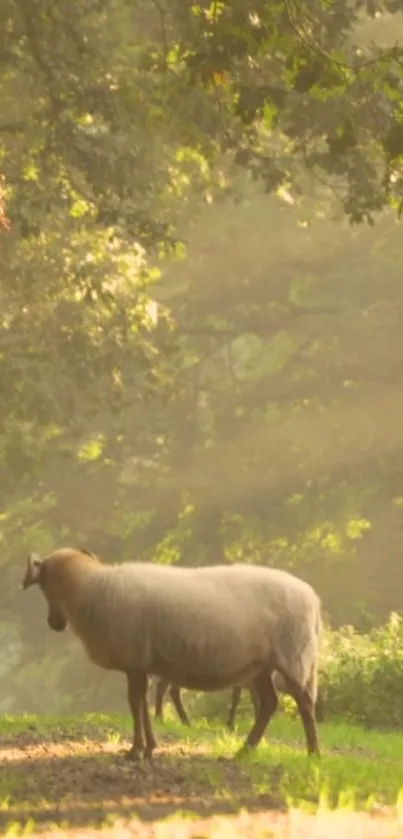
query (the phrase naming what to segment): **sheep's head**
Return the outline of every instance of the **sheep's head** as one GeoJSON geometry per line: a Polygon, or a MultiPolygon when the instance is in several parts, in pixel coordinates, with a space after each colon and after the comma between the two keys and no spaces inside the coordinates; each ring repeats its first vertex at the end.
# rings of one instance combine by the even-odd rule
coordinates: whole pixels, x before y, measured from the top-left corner
{"type": "Polygon", "coordinates": [[[22,586],[24,590],[31,585],[39,583],[41,574],[42,561],[37,554],[32,553],[28,556],[27,561],[27,567],[25,575],[23,581],[22,586]]]}
{"type": "Polygon", "coordinates": [[[24,590],[30,586],[36,584],[40,587],[48,603],[48,625],[52,630],[60,632],[66,628],[67,622],[61,611],[58,607],[52,594],[52,587],[49,583],[48,574],[49,570],[46,559],[42,559],[36,554],[29,554],[27,561],[27,566],[22,585],[24,590]]]}
{"type": "Polygon", "coordinates": [[[39,586],[47,601],[48,607],[48,624],[54,631],[61,631],[65,629],[67,624],[67,605],[74,591],[80,588],[83,577],[94,567],[100,564],[100,560],[92,553],[86,549],[66,548],[58,548],[42,560],[37,554],[30,554],[27,561],[27,566],[22,585],[24,589],[35,584],[39,586]]]}

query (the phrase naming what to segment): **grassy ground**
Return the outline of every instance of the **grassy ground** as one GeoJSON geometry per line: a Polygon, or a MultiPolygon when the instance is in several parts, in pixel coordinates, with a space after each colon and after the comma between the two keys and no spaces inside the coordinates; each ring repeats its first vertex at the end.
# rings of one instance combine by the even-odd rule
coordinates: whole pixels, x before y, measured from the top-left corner
{"type": "Polygon", "coordinates": [[[299,721],[279,714],[270,727],[270,734],[253,756],[236,761],[232,758],[246,729],[242,723],[234,735],[227,734],[218,724],[203,720],[189,730],[171,720],[157,727],[160,747],[152,763],[130,764],[119,752],[130,743],[130,719],[90,715],[82,719],[20,718],[4,717],[0,725],[0,835],[21,833],[49,835],[57,828],[87,839],[101,829],[120,839],[136,836],[190,839],[244,837],[306,837],[310,839],[338,837],[390,839],[403,835],[403,819],[399,827],[399,815],[403,810],[403,734],[382,734],[340,724],[320,725],[322,759],[307,759],[299,721]]]}

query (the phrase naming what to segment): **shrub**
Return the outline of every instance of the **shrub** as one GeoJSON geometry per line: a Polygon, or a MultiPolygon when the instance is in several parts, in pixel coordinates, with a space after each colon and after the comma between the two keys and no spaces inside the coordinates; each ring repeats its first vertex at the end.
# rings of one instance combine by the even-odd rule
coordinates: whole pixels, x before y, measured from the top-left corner
{"type": "Polygon", "coordinates": [[[320,680],[324,694],[326,718],[337,717],[369,727],[390,728],[401,728],[403,724],[403,617],[393,612],[384,626],[374,628],[365,634],[358,632],[348,625],[337,631],[326,631],[324,635],[320,680]]]}

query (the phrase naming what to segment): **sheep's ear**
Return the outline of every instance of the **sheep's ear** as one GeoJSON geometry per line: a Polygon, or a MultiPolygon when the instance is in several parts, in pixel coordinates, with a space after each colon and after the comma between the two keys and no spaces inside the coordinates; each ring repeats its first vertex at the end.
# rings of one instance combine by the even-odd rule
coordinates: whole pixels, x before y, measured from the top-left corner
{"type": "Polygon", "coordinates": [[[42,561],[37,554],[32,553],[28,556],[27,563],[27,567],[22,586],[24,590],[31,585],[38,583],[40,578],[42,563],[42,561]]]}

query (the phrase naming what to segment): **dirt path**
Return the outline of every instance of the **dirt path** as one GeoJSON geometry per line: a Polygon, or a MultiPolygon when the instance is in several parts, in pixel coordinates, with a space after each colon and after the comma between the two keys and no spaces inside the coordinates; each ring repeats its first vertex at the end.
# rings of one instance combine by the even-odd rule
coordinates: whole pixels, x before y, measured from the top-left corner
{"type": "Polygon", "coordinates": [[[131,764],[122,754],[122,747],[130,744],[103,740],[58,733],[55,737],[32,731],[14,735],[0,743],[0,797],[5,803],[0,810],[0,835],[17,822],[25,827],[25,835],[41,835],[41,839],[54,835],[54,824],[64,828],[61,836],[88,839],[98,836],[100,827],[105,839],[187,839],[229,839],[243,837],[262,839],[341,839],[345,835],[350,839],[393,839],[403,835],[403,826],[385,812],[376,817],[362,814],[328,813],[312,817],[296,811],[288,812],[278,790],[282,767],[272,769],[268,778],[267,770],[257,790],[252,781],[250,770],[232,760],[220,760],[193,744],[191,750],[166,738],[153,763],[131,764]],[[114,820],[114,827],[108,827],[108,821],[114,820]]]}
{"type": "Polygon", "coordinates": [[[0,812],[0,830],[14,820],[25,824],[30,818],[45,828],[50,823],[66,822],[77,827],[89,824],[102,824],[110,816],[123,818],[132,817],[134,812],[143,821],[152,821],[170,816],[179,810],[203,816],[235,812],[242,808],[257,810],[282,808],[281,798],[272,793],[277,783],[274,777],[269,780],[270,793],[256,794],[247,767],[243,768],[231,760],[219,760],[193,745],[191,751],[177,742],[167,743],[157,753],[153,763],[146,761],[138,764],[128,761],[122,751],[130,742],[118,744],[90,739],[73,739],[68,735],[58,735],[57,739],[25,732],[0,743],[0,758],[3,775],[8,777],[1,783],[1,794],[8,796],[8,808],[0,812]]]}

